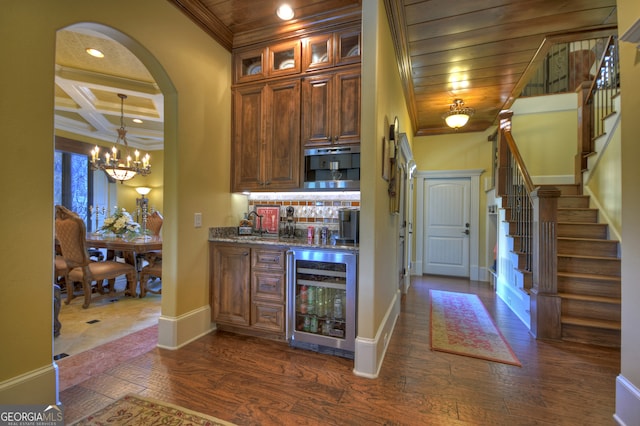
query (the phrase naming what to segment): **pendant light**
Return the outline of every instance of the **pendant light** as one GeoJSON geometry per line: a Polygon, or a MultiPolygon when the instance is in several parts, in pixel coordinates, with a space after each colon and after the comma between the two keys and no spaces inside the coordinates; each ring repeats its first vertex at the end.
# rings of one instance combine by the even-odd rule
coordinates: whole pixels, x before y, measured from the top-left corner
{"type": "Polygon", "coordinates": [[[126,130],[124,124],[124,100],[128,97],[123,94],[117,94],[121,101],[121,111],[120,128],[117,130],[118,136],[111,150],[111,153],[105,153],[104,158],[100,158],[99,153],[99,148],[97,145],[91,152],[91,165],[93,170],[103,170],[112,178],[121,182],[127,181],[133,178],[137,175],[145,176],[151,173],[150,157],[148,153],[141,158],[138,150],[135,151],[135,158],[131,157],[128,144],[126,137],[126,130]]]}

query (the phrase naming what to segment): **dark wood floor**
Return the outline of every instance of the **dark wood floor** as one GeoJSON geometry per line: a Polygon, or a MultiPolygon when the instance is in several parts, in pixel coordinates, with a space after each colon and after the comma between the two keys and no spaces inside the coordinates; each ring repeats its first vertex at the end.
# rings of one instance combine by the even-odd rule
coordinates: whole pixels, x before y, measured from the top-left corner
{"type": "Polygon", "coordinates": [[[156,349],[110,369],[60,393],[67,423],[82,417],[128,393],[134,393],[169,402],[242,425],[462,425],[613,425],[615,379],[619,371],[619,350],[574,344],[537,341],[531,338],[526,328],[486,284],[467,280],[425,276],[415,278],[407,294],[378,379],[355,377],[351,360],[290,348],[286,344],[219,332],[203,337],[177,351],[156,349]],[[429,345],[429,288],[478,294],[523,365],[519,367],[431,351],[429,345]]]}

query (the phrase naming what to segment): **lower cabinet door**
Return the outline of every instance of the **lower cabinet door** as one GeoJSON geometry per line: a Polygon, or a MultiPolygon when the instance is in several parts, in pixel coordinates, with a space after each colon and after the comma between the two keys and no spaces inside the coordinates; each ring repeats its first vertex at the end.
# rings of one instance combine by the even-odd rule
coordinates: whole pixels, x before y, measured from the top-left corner
{"type": "Polygon", "coordinates": [[[212,261],[213,321],[238,326],[250,326],[250,248],[237,245],[227,245],[221,244],[213,246],[212,261]]]}
{"type": "Polygon", "coordinates": [[[254,301],[252,305],[252,328],[283,333],[285,332],[285,310],[283,305],[279,304],[272,304],[258,301],[254,301]]]}

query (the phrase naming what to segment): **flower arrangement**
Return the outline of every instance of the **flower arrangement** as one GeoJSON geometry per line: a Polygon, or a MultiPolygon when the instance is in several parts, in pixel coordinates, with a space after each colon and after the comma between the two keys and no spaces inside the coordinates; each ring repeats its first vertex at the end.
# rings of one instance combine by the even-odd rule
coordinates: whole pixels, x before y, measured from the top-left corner
{"type": "Polygon", "coordinates": [[[119,210],[116,206],[112,215],[104,219],[103,226],[101,227],[101,231],[106,232],[110,232],[119,236],[130,238],[137,237],[140,233],[140,225],[134,221],[130,213],[123,208],[119,210]]]}

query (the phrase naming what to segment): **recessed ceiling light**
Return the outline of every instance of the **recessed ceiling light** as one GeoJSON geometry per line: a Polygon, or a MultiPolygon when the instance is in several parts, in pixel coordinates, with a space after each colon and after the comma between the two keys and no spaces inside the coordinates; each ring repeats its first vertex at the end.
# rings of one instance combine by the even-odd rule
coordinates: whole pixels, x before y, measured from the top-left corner
{"type": "Polygon", "coordinates": [[[142,120],[138,118],[134,118],[132,121],[135,123],[139,124],[143,123],[143,120],[142,120]]]}
{"type": "Polygon", "coordinates": [[[104,56],[103,52],[97,49],[91,48],[87,48],[86,51],[88,54],[94,57],[99,58],[103,58],[104,56]]]}
{"type": "Polygon", "coordinates": [[[276,12],[277,16],[281,19],[286,21],[287,20],[291,20],[294,16],[294,12],[292,8],[287,4],[283,4],[278,7],[278,8],[276,12]]]}

